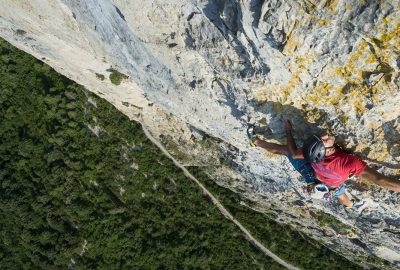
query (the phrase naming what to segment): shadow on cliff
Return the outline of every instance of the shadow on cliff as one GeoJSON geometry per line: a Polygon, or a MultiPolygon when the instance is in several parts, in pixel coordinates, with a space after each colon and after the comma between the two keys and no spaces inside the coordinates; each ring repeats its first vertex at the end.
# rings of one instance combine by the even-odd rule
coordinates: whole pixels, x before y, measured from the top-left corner
{"type": "MultiPolygon", "coordinates": [[[[302,110],[290,105],[283,105],[278,102],[269,101],[253,106],[255,111],[267,115],[272,118],[267,126],[265,117],[256,123],[255,130],[257,134],[261,134],[264,139],[271,140],[276,140],[283,144],[286,144],[286,135],[283,129],[283,119],[286,118],[290,120],[293,126],[293,134],[297,145],[301,146],[304,140],[314,134],[319,136],[327,132],[336,136],[336,145],[345,152],[356,155],[365,161],[371,162],[380,166],[392,169],[400,169],[400,164],[379,161],[367,157],[372,149],[367,148],[360,152],[355,151],[346,147],[345,141],[347,137],[341,134],[336,134],[334,128],[335,120],[328,120],[328,116],[326,111],[314,108],[311,110],[302,110]],[[315,122],[310,122],[306,119],[313,119],[315,122]],[[322,125],[326,128],[321,128],[322,125]]],[[[400,134],[396,128],[400,123],[400,117],[383,124],[384,136],[387,146],[386,150],[393,157],[398,159],[400,156],[400,134]]]]}
{"type": "Polygon", "coordinates": [[[267,101],[267,102],[252,106],[258,112],[267,115],[270,119],[269,124],[267,124],[266,118],[260,119],[258,123],[255,123],[255,129],[256,133],[260,134],[266,139],[274,139],[286,144],[286,136],[283,127],[283,120],[288,119],[292,124],[294,137],[297,143],[301,145],[303,141],[313,134],[320,136],[327,132],[331,132],[329,128],[327,130],[320,127],[327,124],[327,113],[323,110],[316,109],[308,110],[302,110],[293,106],[272,101],[267,101]],[[313,119],[315,122],[310,122],[306,119],[313,119]]]}

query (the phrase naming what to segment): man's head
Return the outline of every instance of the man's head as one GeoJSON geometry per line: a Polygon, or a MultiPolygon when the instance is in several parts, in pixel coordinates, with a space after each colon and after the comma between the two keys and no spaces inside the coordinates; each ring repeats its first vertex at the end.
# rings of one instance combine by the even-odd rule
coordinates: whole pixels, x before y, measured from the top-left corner
{"type": "Polygon", "coordinates": [[[319,138],[321,139],[321,140],[324,145],[326,151],[325,156],[329,156],[333,154],[335,151],[335,146],[334,148],[335,141],[335,137],[331,135],[327,134],[325,134],[319,138]]]}
{"type": "Polygon", "coordinates": [[[332,155],[335,151],[334,145],[335,141],[335,137],[328,134],[324,134],[324,135],[319,137],[315,135],[312,136],[306,140],[303,146],[303,154],[306,160],[310,162],[311,163],[316,163],[321,161],[327,156],[332,155]]]}

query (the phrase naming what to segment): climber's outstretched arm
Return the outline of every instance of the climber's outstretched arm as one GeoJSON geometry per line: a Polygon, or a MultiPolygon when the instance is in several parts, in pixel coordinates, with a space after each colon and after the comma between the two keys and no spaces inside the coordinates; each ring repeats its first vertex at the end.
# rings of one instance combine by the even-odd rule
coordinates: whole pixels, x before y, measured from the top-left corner
{"type": "Polygon", "coordinates": [[[257,146],[262,148],[272,153],[288,156],[290,155],[291,156],[296,159],[297,158],[303,158],[302,152],[301,149],[298,149],[293,138],[292,133],[292,127],[291,123],[287,120],[285,118],[284,123],[284,128],[286,133],[287,139],[287,145],[281,145],[273,143],[270,143],[259,139],[255,139],[253,143],[257,146]]]}
{"type": "Polygon", "coordinates": [[[284,128],[286,133],[287,141],[287,145],[288,153],[295,159],[300,159],[304,158],[302,153],[302,149],[298,149],[293,137],[292,132],[292,126],[289,120],[285,119],[284,122],[284,128]]]}
{"type": "Polygon", "coordinates": [[[381,174],[375,170],[367,166],[359,176],[361,180],[365,180],[392,191],[400,192],[400,181],[393,178],[391,178],[381,174]]]}
{"type": "Polygon", "coordinates": [[[284,128],[286,133],[287,141],[287,147],[289,152],[291,156],[295,155],[297,151],[297,147],[294,140],[292,133],[292,126],[289,120],[285,119],[284,122],[284,128]]]}
{"type": "Polygon", "coordinates": [[[255,145],[264,149],[268,151],[269,152],[276,154],[285,155],[287,156],[289,152],[288,153],[288,149],[286,145],[281,145],[273,143],[271,143],[258,139],[254,140],[254,142],[255,145]]]}

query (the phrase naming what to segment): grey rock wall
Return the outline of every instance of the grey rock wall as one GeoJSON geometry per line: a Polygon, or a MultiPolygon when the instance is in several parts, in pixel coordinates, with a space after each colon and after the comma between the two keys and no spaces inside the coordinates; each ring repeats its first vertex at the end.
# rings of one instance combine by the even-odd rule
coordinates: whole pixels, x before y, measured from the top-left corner
{"type": "Polygon", "coordinates": [[[295,124],[295,136],[299,143],[310,133],[325,129],[335,134],[341,144],[384,173],[400,179],[400,10],[400,1],[334,0],[279,1],[275,0],[208,0],[131,1],[125,0],[72,1],[62,0],[0,0],[0,36],[51,65],[57,70],[108,100],[128,116],[143,123],[176,153],[191,153],[180,158],[189,164],[219,164],[222,157],[232,170],[224,175],[236,174],[235,182],[220,175],[219,183],[233,189],[258,203],[260,210],[274,212],[279,221],[287,223],[324,243],[331,248],[364,265],[383,267],[372,255],[389,261],[392,268],[400,267],[400,195],[350,180],[350,194],[368,201],[369,206],[360,213],[345,210],[335,202],[327,203],[309,198],[302,192],[299,177],[284,158],[268,154],[248,146],[244,130],[248,122],[257,123],[259,132],[266,140],[285,143],[281,120],[285,116],[295,124]],[[118,86],[99,78],[98,74],[109,76],[111,67],[129,76],[118,86]],[[336,219],[329,223],[324,222],[327,213],[336,219]]]}

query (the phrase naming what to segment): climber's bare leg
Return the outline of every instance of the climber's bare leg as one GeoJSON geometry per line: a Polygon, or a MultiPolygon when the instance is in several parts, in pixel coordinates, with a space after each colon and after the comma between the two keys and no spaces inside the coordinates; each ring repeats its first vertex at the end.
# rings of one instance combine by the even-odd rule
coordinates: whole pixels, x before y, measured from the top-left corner
{"type": "Polygon", "coordinates": [[[347,207],[352,207],[353,203],[348,196],[344,193],[340,195],[337,198],[340,204],[341,204],[347,207]]]}

